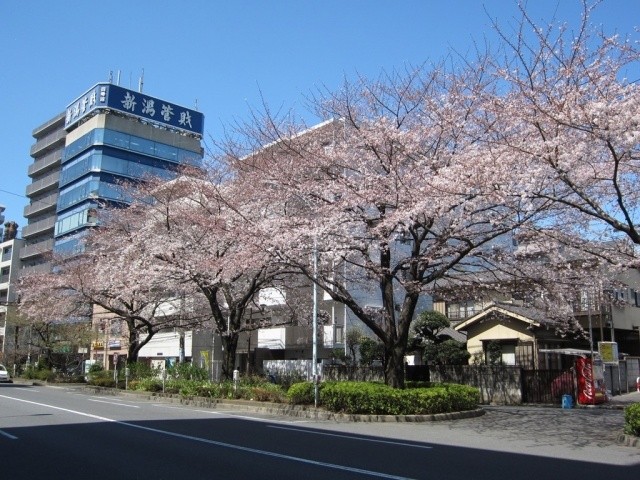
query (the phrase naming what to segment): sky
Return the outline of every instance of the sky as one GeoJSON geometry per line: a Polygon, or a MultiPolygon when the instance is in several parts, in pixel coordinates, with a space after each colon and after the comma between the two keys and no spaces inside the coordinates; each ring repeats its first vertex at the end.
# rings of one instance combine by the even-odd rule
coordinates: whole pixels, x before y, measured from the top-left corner
{"type": "MultiPolygon", "coordinates": [[[[304,100],[319,89],[336,90],[346,80],[363,76],[374,80],[380,73],[443,60],[453,51],[459,54],[472,54],[475,43],[497,45],[492,19],[509,29],[519,17],[516,0],[111,0],[0,0],[0,98],[2,102],[0,121],[0,204],[6,206],[5,219],[16,221],[21,229],[27,223],[22,213],[28,202],[24,192],[30,181],[26,172],[33,159],[28,154],[33,143],[32,130],[57,114],[94,84],[119,77],[121,86],[138,91],[139,79],[144,71],[143,91],[148,95],[201,111],[205,117],[205,140],[221,138],[223,131],[235,122],[249,121],[251,110],[260,110],[264,102],[272,112],[290,111],[314,124],[304,100]]],[[[640,0],[603,0],[591,19],[608,33],[633,34],[640,23],[640,0]]],[[[576,24],[582,11],[578,0],[528,0],[528,10],[534,20],[544,25],[553,20],[576,24]]]]}

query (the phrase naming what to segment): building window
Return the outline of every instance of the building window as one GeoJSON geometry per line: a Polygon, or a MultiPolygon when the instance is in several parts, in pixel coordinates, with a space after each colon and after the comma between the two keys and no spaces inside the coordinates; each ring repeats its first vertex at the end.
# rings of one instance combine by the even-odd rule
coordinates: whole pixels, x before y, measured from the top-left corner
{"type": "Polygon", "coordinates": [[[490,341],[484,341],[485,364],[489,364],[516,365],[516,345],[517,341],[513,340],[494,340],[490,341]]]}

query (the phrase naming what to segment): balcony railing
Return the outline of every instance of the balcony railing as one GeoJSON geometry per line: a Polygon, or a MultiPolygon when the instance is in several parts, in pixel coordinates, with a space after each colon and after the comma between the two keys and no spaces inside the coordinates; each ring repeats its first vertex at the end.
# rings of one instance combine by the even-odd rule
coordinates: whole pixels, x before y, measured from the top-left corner
{"type": "Polygon", "coordinates": [[[41,179],[28,185],[26,189],[27,196],[33,196],[36,192],[49,189],[50,188],[57,187],[59,182],[60,173],[59,171],[55,171],[41,179]]]}
{"type": "Polygon", "coordinates": [[[34,223],[29,224],[23,228],[22,233],[23,238],[27,238],[34,235],[42,233],[48,230],[52,230],[54,228],[56,217],[52,215],[52,217],[44,219],[34,223]]]}
{"type": "Polygon", "coordinates": [[[51,271],[52,266],[50,262],[46,262],[38,265],[26,267],[22,268],[19,272],[20,276],[32,274],[37,273],[46,273],[51,271]]]}
{"type": "Polygon", "coordinates": [[[26,218],[30,217],[49,210],[55,210],[57,203],[58,196],[58,192],[55,192],[45,197],[35,201],[31,204],[26,206],[23,213],[26,218]]]}
{"type": "Polygon", "coordinates": [[[20,251],[20,259],[24,261],[29,258],[44,254],[53,250],[54,243],[54,239],[49,239],[44,241],[34,244],[23,247],[20,251]]]}
{"type": "Polygon", "coordinates": [[[45,170],[54,165],[59,164],[62,156],[63,149],[61,148],[41,158],[37,161],[31,164],[28,168],[28,175],[32,177],[44,170],[45,170]]]}
{"type": "Polygon", "coordinates": [[[30,152],[31,156],[35,155],[39,152],[49,149],[57,143],[63,143],[66,136],[66,131],[62,130],[57,130],[42,138],[34,144],[31,148],[30,152]]]}

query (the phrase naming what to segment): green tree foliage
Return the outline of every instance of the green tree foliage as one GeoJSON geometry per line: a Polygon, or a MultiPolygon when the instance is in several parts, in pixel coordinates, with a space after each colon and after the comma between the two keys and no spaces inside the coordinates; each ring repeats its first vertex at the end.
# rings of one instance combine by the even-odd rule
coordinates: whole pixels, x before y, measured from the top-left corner
{"type": "Polygon", "coordinates": [[[371,366],[375,361],[379,361],[384,363],[384,345],[380,342],[369,337],[364,336],[366,337],[362,337],[360,345],[360,362],[362,365],[371,366]]]}
{"type": "Polygon", "coordinates": [[[426,345],[423,357],[426,363],[431,363],[449,365],[467,365],[470,355],[466,348],[465,344],[452,339],[448,339],[440,343],[433,343],[426,345]]]}
{"type": "Polygon", "coordinates": [[[487,348],[488,360],[489,364],[500,364],[502,361],[502,349],[500,343],[496,341],[492,341],[488,343],[487,348]]]}
{"type": "Polygon", "coordinates": [[[434,343],[438,343],[441,341],[438,336],[444,329],[450,327],[450,321],[444,314],[434,311],[423,311],[413,323],[412,330],[414,337],[418,342],[423,344],[429,342],[434,343]]]}
{"type": "Polygon", "coordinates": [[[355,364],[357,356],[357,348],[361,343],[363,336],[362,332],[358,327],[354,327],[347,330],[346,337],[346,342],[349,355],[353,363],[355,364]]]}

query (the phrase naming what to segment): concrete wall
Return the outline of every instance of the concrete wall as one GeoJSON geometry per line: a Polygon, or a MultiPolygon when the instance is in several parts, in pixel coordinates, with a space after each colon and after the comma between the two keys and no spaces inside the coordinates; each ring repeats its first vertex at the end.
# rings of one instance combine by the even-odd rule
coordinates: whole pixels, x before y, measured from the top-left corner
{"type": "Polygon", "coordinates": [[[430,366],[430,382],[454,383],[472,386],[479,388],[481,395],[481,403],[490,404],[522,404],[522,372],[520,367],[494,366],[430,366]]]}

